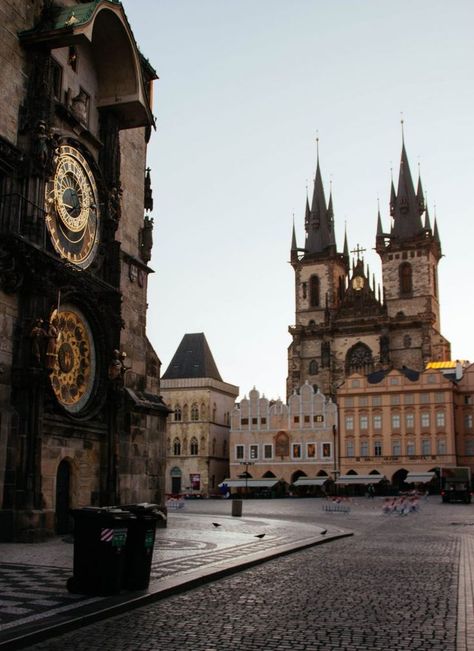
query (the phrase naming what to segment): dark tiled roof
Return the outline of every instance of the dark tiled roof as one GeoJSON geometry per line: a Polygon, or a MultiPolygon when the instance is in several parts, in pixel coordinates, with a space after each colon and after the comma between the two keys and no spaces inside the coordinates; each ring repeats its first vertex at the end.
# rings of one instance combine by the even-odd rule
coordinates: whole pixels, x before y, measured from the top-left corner
{"type": "Polygon", "coordinates": [[[206,339],[204,333],[185,334],[182,340],[162,379],[166,380],[173,379],[200,378],[210,378],[222,381],[221,377],[206,339]]]}

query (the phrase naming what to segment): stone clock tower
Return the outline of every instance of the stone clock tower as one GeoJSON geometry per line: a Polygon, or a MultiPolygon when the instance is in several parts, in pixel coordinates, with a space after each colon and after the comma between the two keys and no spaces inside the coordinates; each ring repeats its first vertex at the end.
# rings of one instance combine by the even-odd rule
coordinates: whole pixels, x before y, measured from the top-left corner
{"type": "Polygon", "coordinates": [[[363,259],[364,250],[358,244],[351,263],[346,237],[342,253],[336,250],[332,194],[326,204],[318,158],[311,208],[306,202],[304,247],[298,249],[294,228],[291,249],[291,263],[295,271],[296,323],[288,328],[292,338],[288,351],[287,391],[289,395],[306,381],[333,398],[337,397],[337,389],[348,374],[355,372],[366,374],[381,369],[408,367],[421,372],[428,361],[444,361],[450,359],[450,344],[441,334],[437,273],[442,250],[436,222],[432,228],[420,181],[415,192],[405,147],[403,142],[397,192],[392,181],[390,205],[391,226],[385,233],[379,212],[377,223],[376,248],[382,263],[382,286],[378,286],[363,259]]]}
{"type": "Polygon", "coordinates": [[[155,71],[139,51],[119,0],[2,1],[6,23],[0,28],[3,72],[8,84],[3,96],[0,138],[0,417],[0,529],[3,539],[35,539],[45,534],[69,530],[69,508],[139,501],[159,502],[163,499],[164,429],[168,411],[159,395],[160,361],[146,338],[147,283],[152,244],[152,201],[150,171],[146,169],[146,148],[154,125],[151,104],[155,71]]]}

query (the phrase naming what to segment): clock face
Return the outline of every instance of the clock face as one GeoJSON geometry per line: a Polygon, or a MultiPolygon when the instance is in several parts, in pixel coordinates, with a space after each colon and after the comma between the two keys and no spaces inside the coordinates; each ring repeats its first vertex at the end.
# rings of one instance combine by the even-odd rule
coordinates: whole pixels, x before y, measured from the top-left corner
{"type": "Polygon", "coordinates": [[[57,253],[62,257],[83,268],[88,267],[93,260],[97,248],[99,236],[99,204],[97,186],[91,170],[84,156],[76,149],[69,145],[61,145],[59,149],[56,166],[53,178],[46,185],[45,195],[46,211],[46,222],[53,246],[57,253]]]}
{"type": "Polygon", "coordinates": [[[354,290],[359,291],[363,289],[364,285],[364,278],[360,276],[355,276],[352,281],[352,286],[354,290]]]}
{"type": "MultiPolygon", "coordinates": [[[[50,320],[56,324],[57,334],[54,360],[50,377],[53,390],[59,403],[72,414],[81,411],[88,401],[92,391],[95,376],[96,358],[91,329],[84,316],[77,308],[66,305],[61,307],[59,313],[55,309],[50,320]]],[[[54,345],[49,342],[47,346],[54,345]]]]}

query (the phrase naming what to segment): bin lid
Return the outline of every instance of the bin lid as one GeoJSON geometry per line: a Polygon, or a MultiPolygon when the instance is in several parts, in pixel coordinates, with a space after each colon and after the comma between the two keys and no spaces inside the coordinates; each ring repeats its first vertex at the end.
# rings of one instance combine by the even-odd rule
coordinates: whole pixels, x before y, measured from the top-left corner
{"type": "Polygon", "coordinates": [[[102,518],[112,519],[116,520],[121,519],[136,519],[136,516],[131,512],[115,506],[103,507],[98,507],[89,506],[76,509],[72,509],[71,512],[75,518],[89,518],[93,519],[102,518]]]}

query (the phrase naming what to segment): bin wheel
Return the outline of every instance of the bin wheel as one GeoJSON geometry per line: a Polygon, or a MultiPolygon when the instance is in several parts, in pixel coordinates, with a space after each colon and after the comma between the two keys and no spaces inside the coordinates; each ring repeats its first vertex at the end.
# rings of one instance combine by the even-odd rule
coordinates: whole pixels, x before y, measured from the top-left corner
{"type": "Polygon", "coordinates": [[[73,576],[68,579],[66,584],[67,590],[71,593],[78,593],[80,592],[80,588],[77,579],[73,576]]]}

